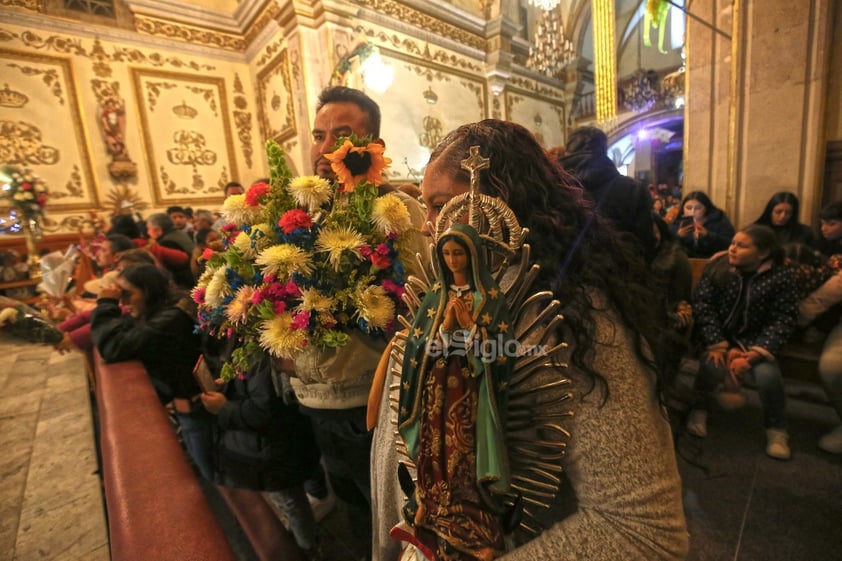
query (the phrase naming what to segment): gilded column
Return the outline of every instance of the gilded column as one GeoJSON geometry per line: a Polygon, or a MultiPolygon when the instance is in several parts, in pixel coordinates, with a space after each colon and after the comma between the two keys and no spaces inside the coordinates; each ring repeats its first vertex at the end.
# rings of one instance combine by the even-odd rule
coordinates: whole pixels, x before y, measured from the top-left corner
{"type": "Polygon", "coordinates": [[[610,129],[616,116],[616,72],[614,35],[615,21],[614,0],[592,0],[594,49],[596,119],[605,128],[610,129]]]}

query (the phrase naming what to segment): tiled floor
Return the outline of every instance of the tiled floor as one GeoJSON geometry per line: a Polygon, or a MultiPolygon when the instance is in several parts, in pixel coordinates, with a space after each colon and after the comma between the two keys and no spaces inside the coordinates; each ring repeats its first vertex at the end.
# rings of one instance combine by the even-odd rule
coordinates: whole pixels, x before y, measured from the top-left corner
{"type": "MultiPolygon", "coordinates": [[[[818,437],[831,428],[836,418],[830,407],[792,398],[788,405],[793,460],[784,463],[767,458],[763,452],[764,438],[756,395],[751,393],[748,407],[735,412],[717,412],[710,418],[708,439],[683,437],[679,440],[680,460],[691,541],[690,561],[842,560],[842,456],[830,456],[815,449],[818,437]]],[[[93,442],[91,413],[83,364],[79,354],[60,356],[47,346],[20,344],[0,339],[0,494],[0,560],[108,561],[109,557],[106,526],[93,442]]],[[[361,540],[346,524],[342,504],[322,522],[329,561],[356,561],[362,557],[361,540]]],[[[220,501],[214,505],[242,560],[253,561],[254,554],[220,501]]]]}
{"type": "Polygon", "coordinates": [[[81,561],[106,561],[110,558],[100,482],[97,467],[87,382],[81,354],[61,356],[46,345],[17,345],[12,341],[0,339],[0,498],[0,559],[12,561],[42,560],[81,561]]]}

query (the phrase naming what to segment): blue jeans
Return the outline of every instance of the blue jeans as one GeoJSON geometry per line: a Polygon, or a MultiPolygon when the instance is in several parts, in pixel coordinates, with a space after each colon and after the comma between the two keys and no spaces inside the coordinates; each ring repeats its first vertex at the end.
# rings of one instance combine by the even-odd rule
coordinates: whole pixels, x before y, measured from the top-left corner
{"type": "Polygon", "coordinates": [[[826,339],[819,360],[818,371],[828,397],[841,421],[842,419],[842,323],[839,323],[831,330],[826,339]]]}
{"type": "Polygon", "coordinates": [[[216,424],[216,417],[208,412],[202,407],[198,407],[193,413],[174,413],[181,428],[181,437],[188,454],[199,470],[202,476],[209,481],[213,481],[213,462],[212,458],[213,442],[213,430],[216,424]]]}
{"type": "MultiPolygon", "coordinates": [[[[762,362],[753,367],[752,372],[759,394],[764,414],[764,428],[785,429],[787,425],[785,415],[785,395],[780,367],[777,362],[762,362]]],[[[696,395],[696,407],[707,411],[711,411],[714,391],[727,374],[727,367],[716,367],[704,359],[700,359],[700,368],[695,380],[694,387],[696,395]]]]}
{"type": "Polygon", "coordinates": [[[271,491],[266,493],[269,498],[280,510],[285,516],[297,544],[301,549],[308,550],[313,549],[317,544],[317,525],[309,502],[302,484],[279,491],[271,491]]]}

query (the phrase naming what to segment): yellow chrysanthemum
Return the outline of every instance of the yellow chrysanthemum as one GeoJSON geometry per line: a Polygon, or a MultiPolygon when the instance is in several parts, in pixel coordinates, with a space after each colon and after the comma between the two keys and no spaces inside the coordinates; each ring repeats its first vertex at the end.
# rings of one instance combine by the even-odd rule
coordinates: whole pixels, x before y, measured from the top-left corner
{"type": "Polygon", "coordinates": [[[399,235],[411,229],[412,225],[411,219],[408,210],[401,200],[395,195],[389,194],[378,198],[374,201],[371,218],[373,224],[379,229],[387,234],[393,233],[399,235]]]}
{"type": "Polygon", "coordinates": [[[244,232],[240,232],[235,239],[233,243],[240,251],[244,255],[248,257],[253,257],[272,243],[272,239],[273,233],[271,227],[266,223],[261,223],[251,227],[251,234],[244,232]]]}
{"type": "Polygon", "coordinates": [[[299,310],[322,312],[329,312],[334,303],[334,299],[329,295],[323,293],[316,289],[303,289],[301,292],[301,302],[297,308],[299,310]]]}
{"type": "Polygon", "coordinates": [[[248,224],[252,224],[258,220],[262,212],[260,207],[251,207],[246,204],[245,199],[245,195],[239,194],[235,194],[226,198],[223,204],[222,211],[223,218],[229,223],[234,223],[239,225],[248,224]]]}
{"type": "Polygon", "coordinates": [[[358,315],[366,321],[371,328],[384,329],[395,316],[395,303],[388,295],[386,291],[379,285],[372,285],[366,287],[355,295],[355,303],[358,315]]]}
{"type": "Polygon", "coordinates": [[[361,257],[360,250],[365,244],[364,237],[350,226],[344,227],[333,227],[325,228],[319,235],[316,245],[317,251],[329,253],[328,259],[334,270],[338,271],[342,254],[346,251],[353,253],[359,260],[361,257]]]}
{"type": "Polygon", "coordinates": [[[328,181],[317,176],[306,176],[299,177],[291,181],[288,188],[289,193],[295,200],[297,204],[308,209],[312,213],[319,209],[322,205],[330,200],[331,194],[331,189],[328,181]]]}
{"type": "Polygon", "coordinates": [[[264,275],[273,274],[283,281],[288,280],[293,273],[309,274],[312,270],[312,264],[309,254],[304,250],[293,245],[285,244],[271,246],[261,251],[255,261],[256,264],[261,267],[264,275]]]}
{"type": "Polygon", "coordinates": [[[255,290],[252,286],[244,285],[237,292],[234,297],[225,309],[225,314],[228,320],[233,324],[240,324],[246,321],[249,311],[253,305],[252,300],[255,290]]]}
{"type": "Polygon", "coordinates": [[[306,331],[301,329],[292,330],[290,327],[292,323],[292,316],[288,313],[283,313],[270,320],[263,321],[260,325],[260,345],[273,356],[283,358],[292,358],[306,346],[306,331]]]}
{"type": "Polygon", "coordinates": [[[213,307],[220,305],[223,299],[227,296],[231,294],[231,288],[226,278],[226,267],[219,267],[214,273],[207,286],[205,296],[205,302],[208,306],[213,307]]]}

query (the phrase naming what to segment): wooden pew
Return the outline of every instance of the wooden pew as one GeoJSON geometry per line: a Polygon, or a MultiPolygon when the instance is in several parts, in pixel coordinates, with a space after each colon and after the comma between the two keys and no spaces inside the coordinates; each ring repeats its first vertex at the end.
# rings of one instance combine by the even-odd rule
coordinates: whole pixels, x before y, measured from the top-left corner
{"type": "Polygon", "coordinates": [[[97,352],[95,360],[97,380],[96,390],[99,419],[105,493],[112,561],[142,561],[164,559],[176,559],[184,561],[236,561],[235,556],[214,514],[178,441],[165,409],[161,405],[140,362],[129,362],[105,364],[97,352]]]}

